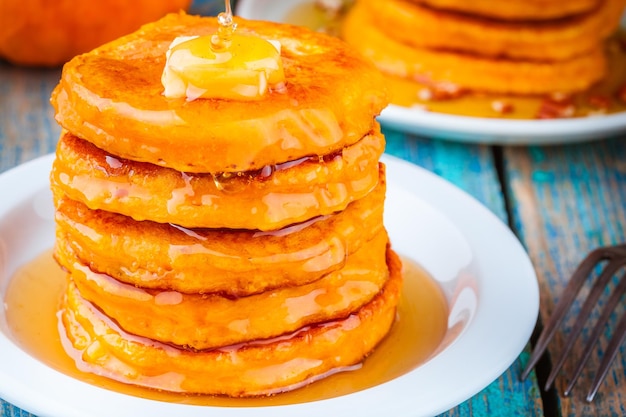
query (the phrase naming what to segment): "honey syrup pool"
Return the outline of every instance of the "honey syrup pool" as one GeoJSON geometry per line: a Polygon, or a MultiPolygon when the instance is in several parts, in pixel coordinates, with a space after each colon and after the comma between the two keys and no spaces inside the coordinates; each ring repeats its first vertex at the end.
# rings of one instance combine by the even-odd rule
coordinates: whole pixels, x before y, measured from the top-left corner
{"type": "Polygon", "coordinates": [[[67,375],[87,383],[114,391],[143,398],[185,404],[232,407],[274,406],[309,402],[348,394],[375,386],[411,371],[429,359],[437,350],[446,336],[448,311],[447,301],[440,288],[425,271],[411,261],[403,258],[403,290],[395,322],[390,332],[359,369],[335,374],[296,390],[268,397],[238,399],[212,396],[201,396],[163,392],[125,384],[96,375],[79,371],[72,360],[63,350],[59,336],[57,314],[61,297],[65,287],[65,274],[52,258],[52,250],[43,253],[19,269],[11,279],[4,301],[7,321],[13,340],[26,352],[39,361],[67,375]]]}

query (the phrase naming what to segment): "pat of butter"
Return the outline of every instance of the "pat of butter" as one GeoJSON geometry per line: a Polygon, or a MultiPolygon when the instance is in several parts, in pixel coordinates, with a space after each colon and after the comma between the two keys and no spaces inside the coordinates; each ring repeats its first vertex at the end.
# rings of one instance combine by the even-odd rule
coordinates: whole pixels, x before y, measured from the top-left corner
{"type": "Polygon", "coordinates": [[[257,37],[236,34],[232,36],[231,42],[228,48],[218,51],[211,49],[211,36],[185,36],[174,39],[166,54],[166,64],[161,78],[164,89],[164,96],[170,98],[185,98],[192,100],[199,98],[212,98],[246,100],[259,100],[271,89],[281,89],[284,85],[284,75],[280,53],[280,42],[270,41],[257,37]]]}

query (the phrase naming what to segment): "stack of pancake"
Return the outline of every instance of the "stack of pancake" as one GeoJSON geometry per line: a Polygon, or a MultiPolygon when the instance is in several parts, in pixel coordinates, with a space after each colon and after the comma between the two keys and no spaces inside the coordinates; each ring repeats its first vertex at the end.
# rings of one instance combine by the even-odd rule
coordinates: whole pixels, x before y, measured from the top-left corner
{"type": "Polygon", "coordinates": [[[67,290],[62,305],[60,330],[64,346],[80,369],[128,383],[169,391],[234,396],[265,395],[292,389],[335,372],[356,367],[387,333],[393,322],[401,284],[401,263],[390,247],[383,221],[386,170],[379,161],[385,142],[375,118],[388,102],[378,70],[338,39],[291,26],[237,19],[237,32],[280,41],[286,86],[255,101],[164,98],[161,77],[169,44],[178,36],[207,35],[216,32],[217,19],[176,13],[68,62],[52,98],[57,120],[63,127],[51,176],[57,226],[55,258],[68,272],[67,290]]]}
{"type": "Polygon", "coordinates": [[[356,6],[348,13],[343,30],[343,37],[378,66],[385,74],[419,82],[442,92],[477,91],[489,93],[527,95],[583,91],[604,76],[607,66],[604,48],[604,40],[617,29],[625,0],[518,0],[504,1],[482,0],[475,1],[455,0],[358,0],[356,6]]]}

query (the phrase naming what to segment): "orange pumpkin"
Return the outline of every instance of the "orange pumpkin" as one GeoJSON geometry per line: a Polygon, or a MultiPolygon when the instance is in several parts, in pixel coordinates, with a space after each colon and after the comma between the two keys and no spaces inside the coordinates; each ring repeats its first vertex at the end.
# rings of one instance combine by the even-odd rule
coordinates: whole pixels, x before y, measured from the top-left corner
{"type": "Polygon", "coordinates": [[[190,7],[191,0],[102,0],[95,1],[85,0],[0,0],[0,57],[18,65],[41,66],[58,66],[80,53],[86,52],[102,44],[138,29],[141,25],[158,19],[169,12],[185,11],[190,7]]]}

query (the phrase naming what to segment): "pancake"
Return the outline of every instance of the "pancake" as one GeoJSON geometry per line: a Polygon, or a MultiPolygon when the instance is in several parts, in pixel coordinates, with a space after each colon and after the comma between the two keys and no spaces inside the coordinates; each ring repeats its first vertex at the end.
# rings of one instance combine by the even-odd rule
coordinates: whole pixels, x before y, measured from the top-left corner
{"type": "Polygon", "coordinates": [[[510,22],[487,19],[477,16],[435,9],[405,0],[360,0],[367,10],[376,27],[384,29],[385,34],[399,42],[419,48],[439,49],[471,53],[476,55],[538,61],[551,61],[564,60],[588,53],[617,29],[625,0],[604,0],[600,6],[583,14],[564,19],[539,22],[533,21],[510,22]]]}
{"type": "Polygon", "coordinates": [[[443,9],[481,15],[488,17],[511,20],[538,20],[555,19],[587,12],[598,6],[602,0],[509,0],[505,1],[483,0],[409,0],[415,3],[425,4],[443,9]]]}
{"type": "Polygon", "coordinates": [[[380,231],[377,236],[346,259],[344,266],[307,285],[284,287],[245,297],[232,297],[219,294],[185,294],[174,291],[149,290],[122,283],[104,274],[97,273],[76,261],[70,265],[69,272],[75,285],[82,297],[91,302],[128,333],[195,350],[200,350],[273,337],[292,332],[306,325],[345,317],[371,300],[381,289],[389,275],[385,259],[385,249],[388,243],[386,231],[380,231]]]}
{"type": "Polygon", "coordinates": [[[239,230],[186,229],[170,224],[160,224],[149,221],[137,222],[125,216],[98,210],[90,210],[81,203],[66,199],[57,200],[55,259],[68,270],[76,260],[97,272],[107,274],[120,281],[140,287],[190,293],[219,293],[233,297],[241,297],[276,288],[307,284],[343,266],[347,258],[383,229],[383,210],[385,194],[385,182],[383,173],[378,186],[364,198],[352,203],[343,211],[273,232],[263,232],[239,230]]]}
{"type": "Polygon", "coordinates": [[[540,62],[505,59],[492,59],[466,53],[412,47],[394,40],[377,28],[367,10],[358,3],[348,14],[344,23],[342,35],[346,41],[375,64],[385,74],[433,85],[441,84],[455,86],[456,90],[463,89],[481,92],[515,94],[544,94],[556,92],[565,93],[583,90],[602,78],[606,70],[606,60],[602,44],[587,53],[568,60],[548,62],[540,62]]]}
{"type": "Polygon", "coordinates": [[[274,91],[259,101],[252,102],[212,99],[169,99],[164,97],[161,79],[167,49],[175,37],[186,35],[206,35],[217,31],[216,18],[193,16],[181,13],[170,15],[135,32],[73,59],[64,66],[60,82],[53,93],[51,101],[56,110],[55,118],[63,128],[120,158],[146,162],[184,172],[238,172],[255,170],[312,155],[327,155],[354,144],[374,128],[374,118],[388,102],[381,76],[372,65],[338,39],[295,26],[235,19],[240,34],[254,34],[264,38],[280,41],[286,84],[284,91],[274,91]]]}
{"type": "Polygon", "coordinates": [[[90,303],[81,297],[70,279],[60,319],[65,330],[61,335],[65,349],[76,362],[77,367],[83,371],[96,373],[122,382],[175,392],[222,395],[235,397],[267,395],[296,388],[361,362],[387,333],[394,320],[401,284],[401,264],[399,258],[390,250],[387,261],[390,277],[381,291],[367,304],[345,318],[311,325],[277,338],[201,351],[190,351],[126,333],[90,303]]]}
{"type": "Polygon", "coordinates": [[[65,132],[59,142],[51,176],[51,186],[54,193],[83,203],[92,209],[99,209],[126,215],[138,220],[150,220],[162,223],[172,223],[186,227],[274,230],[344,209],[349,203],[365,196],[375,187],[379,180],[378,160],[384,149],[385,142],[377,124],[374,130],[354,144],[329,155],[307,157],[294,161],[285,161],[265,171],[245,172],[226,176],[222,173],[208,174],[181,173],[175,170],[119,158],[65,132]]]}

